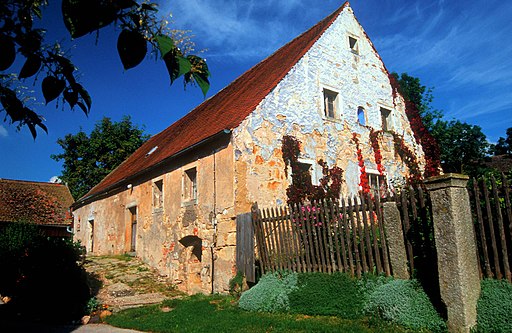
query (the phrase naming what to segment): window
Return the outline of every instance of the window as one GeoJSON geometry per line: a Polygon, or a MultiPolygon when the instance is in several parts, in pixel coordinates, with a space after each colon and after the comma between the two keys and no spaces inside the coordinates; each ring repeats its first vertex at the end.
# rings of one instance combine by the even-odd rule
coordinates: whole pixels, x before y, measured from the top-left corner
{"type": "Polygon", "coordinates": [[[350,36],[348,36],[349,46],[351,51],[358,54],[359,53],[358,46],[358,42],[357,38],[350,36]]]}
{"type": "Polygon", "coordinates": [[[330,118],[333,119],[337,117],[338,111],[338,93],[327,89],[323,89],[324,97],[324,114],[326,118],[330,118]]]}
{"type": "Polygon", "coordinates": [[[358,121],[360,125],[366,126],[366,118],[365,109],[362,107],[358,107],[357,111],[357,115],[358,121]]]}
{"type": "Polygon", "coordinates": [[[159,209],[163,208],[163,180],[158,180],[153,183],[153,209],[159,209]]]}
{"type": "Polygon", "coordinates": [[[195,167],[185,171],[183,177],[183,200],[186,202],[196,201],[197,199],[197,170],[195,167]]]}
{"type": "Polygon", "coordinates": [[[385,196],[387,192],[387,183],[386,178],[385,176],[378,173],[367,172],[368,177],[368,181],[371,192],[374,193],[376,192],[380,194],[381,198],[385,196]]]}
{"type": "Polygon", "coordinates": [[[300,184],[307,184],[318,185],[318,180],[315,167],[314,168],[315,162],[311,159],[304,159],[300,158],[297,163],[299,174],[297,178],[292,169],[288,174],[288,179],[290,182],[294,181],[300,184]]]}
{"type": "Polygon", "coordinates": [[[382,128],[384,131],[388,131],[391,130],[391,110],[384,108],[381,107],[380,110],[382,122],[382,128]]]}

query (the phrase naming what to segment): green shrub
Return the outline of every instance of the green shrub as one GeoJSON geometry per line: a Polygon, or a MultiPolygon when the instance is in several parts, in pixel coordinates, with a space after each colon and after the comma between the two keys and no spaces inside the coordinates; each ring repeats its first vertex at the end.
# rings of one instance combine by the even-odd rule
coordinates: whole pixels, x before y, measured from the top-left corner
{"type": "Polygon", "coordinates": [[[290,307],[288,295],[297,288],[297,273],[281,272],[264,274],[256,285],[242,294],[239,301],[239,307],[245,310],[252,311],[276,312],[283,311],[288,311],[290,307]]]}
{"type": "Polygon", "coordinates": [[[377,315],[385,319],[415,330],[427,329],[436,332],[441,332],[446,331],[446,324],[438,314],[425,293],[421,288],[418,282],[414,280],[394,280],[380,286],[370,295],[367,303],[363,310],[369,315],[377,315]]]}
{"type": "Polygon", "coordinates": [[[237,297],[238,299],[241,295],[243,289],[244,281],[244,274],[240,271],[238,271],[236,275],[229,281],[229,291],[231,295],[237,297]]]}
{"type": "Polygon", "coordinates": [[[11,223],[0,235],[0,266],[2,270],[0,277],[0,293],[13,299],[3,307],[4,315],[11,313],[19,314],[23,317],[31,319],[69,322],[80,318],[84,313],[90,293],[86,280],[86,274],[80,262],[83,258],[83,247],[69,239],[49,238],[40,234],[36,226],[23,223],[11,223]],[[57,310],[60,316],[54,316],[57,310]]]}
{"type": "Polygon", "coordinates": [[[298,288],[290,293],[289,297],[290,301],[290,312],[312,315],[333,315],[348,319],[352,319],[361,317],[364,304],[363,294],[356,279],[347,274],[338,272],[330,274],[316,272],[314,273],[301,273],[298,277],[298,288]]]}
{"type": "Polygon", "coordinates": [[[481,293],[480,298],[477,304],[477,332],[512,332],[512,285],[504,280],[500,281],[496,280],[486,279],[481,282],[481,293]]]}

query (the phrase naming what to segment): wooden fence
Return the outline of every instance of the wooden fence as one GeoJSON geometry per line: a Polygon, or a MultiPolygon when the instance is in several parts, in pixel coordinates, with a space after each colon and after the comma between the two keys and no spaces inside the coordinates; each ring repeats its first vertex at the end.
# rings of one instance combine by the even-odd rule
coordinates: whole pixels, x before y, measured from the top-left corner
{"type": "Polygon", "coordinates": [[[409,186],[401,190],[399,195],[395,196],[396,203],[400,211],[406,249],[407,257],[411,274],[418,273],[417,269],[424,269],[428,271],[434,270],[437,275],[437,267],[434,267],[436,261],[435,242],[434,240],[430,198],[428,192],[420,186],[415,187],[409,186]]]}
{"type": "Polygon", "coordinates": [[[512,263],[512,212],[510,198],[510,187],[503,173],[498,182],[493,175],[489,178],[472,179],[472,186],[469,187],[477,244],[481,276],[484,277],[500,279],[505,278],[511,282],[511,273],[510,266],[512,263]]]}
{"type": "Polygon", "coordinates": [[[391,272],[388,252],[384,230],[381,205],[378,195],[375,200],[368,195],[362,195],[337,202],[327,201],[315,202],[310,205],[302,206],[297,205],[285,207],[253,210],[252,220],[263,274],[268,271],[287,270],[299,272],[311,272],[316,271],[329,273],[336,271],[347,272],[358,277],[365,273],[384,273],[389,276],[391,272]]]}

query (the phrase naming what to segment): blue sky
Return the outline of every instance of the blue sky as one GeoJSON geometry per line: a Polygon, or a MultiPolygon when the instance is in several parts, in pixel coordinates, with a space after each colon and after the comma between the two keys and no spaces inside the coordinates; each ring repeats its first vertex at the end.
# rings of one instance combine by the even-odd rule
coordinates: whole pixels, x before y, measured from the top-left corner
{"type": "MultiPolygon", "coordinates": [[[[457,119],[481,126],[489,141],[494,142],[512,125],[512,39],[510,19],[512,15],[512,1],[444,1],[354,0],[350,3],[359,21],[373,42],[388,70],[418,76],[424,85],[434,88],[434,107],[444,111],[446,119],[457,119]]],[[[35,142],[26,128],[17,133],[14,126],[0,122],[0,178],[47,181],[53,176],[60,174],[61,164],[48,157],[61,152],[56,140],[68,133],[76,133],[81,128],[88,133],[103,115],[119,121],[123,115],[131,115],[134,123],[145,126],[146,132],[155,135],[203,101],[201,90],[190,85],[184,91],[182,81],[177,81],[171,88],[164,64],[149,55],[142,65],[127,71],[123,70],[116,48],[117,31],[109,27],[101,30],[98,39],[93,35],[78,39],[71,51],[74,62],[82,73],[81,81],[93,98],[93,106],[89,118],[78,110],[73,112],[53,102],[45,107],[41,96],[39,83],[28,88],[35,90],[38,100],[31,105],[48,120],[49,135],[40,132],[35,142]]],[[[342,5],[344,1],[288,0],[229,1],[217,0],[160,1],[161,13],[172,13],[173,27],[190,30],[197,48],[207,60],[212,73],[210,97],[251,67],[342,5]]],[[[58,5],[44,11],[49,40],[70,40],[63,26],[58,5]]]]}

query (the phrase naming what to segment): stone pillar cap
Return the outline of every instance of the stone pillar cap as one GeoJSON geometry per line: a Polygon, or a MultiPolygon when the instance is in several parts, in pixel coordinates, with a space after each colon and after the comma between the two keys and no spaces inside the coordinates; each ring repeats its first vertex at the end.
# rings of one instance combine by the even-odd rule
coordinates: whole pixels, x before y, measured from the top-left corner
{"type": "Polygon", "coordinates": [[[425,180],[424,183],[428,190],[433,190],[451,187],[465,188],[469,179],[469,176],[461,174],[453,173],[448,173],[443,175],[431,177],[425,180]]]}

